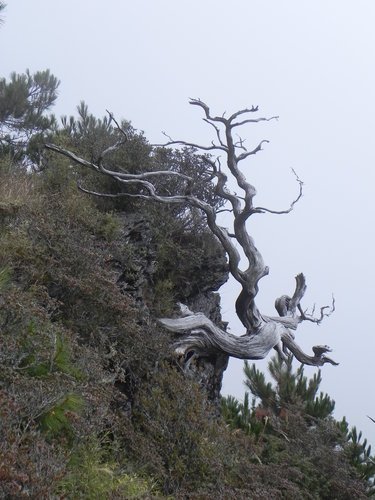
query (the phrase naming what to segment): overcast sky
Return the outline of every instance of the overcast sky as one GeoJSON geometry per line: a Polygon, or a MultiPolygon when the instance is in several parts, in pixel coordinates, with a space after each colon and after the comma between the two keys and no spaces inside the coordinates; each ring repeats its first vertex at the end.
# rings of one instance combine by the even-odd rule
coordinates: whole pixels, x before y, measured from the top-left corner
{"type": "MultiPolygon", "coordinates": [[[[333,358],[341,363],[338,367],[324,365],[322,387],[336,402],[336,418],[346,415],[350,423],[363,430],[366,437],[375,444],[375,426],[365,415],[375,416],[374,369],[375,332],[373,319],[375,272],[374,268],[375,156],[373,144],[375,108],[375,2],[371,0],[231,0],[136,0],[67,0],[63,2],[47,0],[7,0],[3,26],[0,30],[1,76],[7,77],[13,71],[50,69],[61,81],[60,96],[55,111],[57,115],[74,114],[76,105],[84,99],[92,113],[101,117],[108,108],[119,118],[127,118],[153,142],[163,141],[162,129],[175,138],[202,143],[210,141],[212,130],[202,122],[199,108],[188,106],[188,97],[199,97],[211,106],[213,113],[231,112],[253,105],[259,105],[259,116],[279,115],[279,120],[245,127],[241,132],[248,145],[257,144],[261,138],[271,142],[244,166],[248,180],[256,186],[258,193],[256,204],[274,209],[286,209],[299,190],[290,168],[295,169],[305,184],[304,197],[289,216],[260,215],[249,223],[249,230],[270,269],[270,275],[261,281],[258,304],[264,314],[274,314],[273,304],[276,297],[294,291],[294,275],[305,272],[308,287],[303,306],[330,304],[332,291],[336,299],[336,313],[320,326],[302,324],[297,332],[297,340],[308,353],[314,344],[328,344],[334,349],[333,358]]],[[[242,362],[232,360],[224,381],[224,392],[241,398],[244,392],[242,362]]],[[[234,314],[235,286],[230,282],[223,292],[223,313],[233,333],[244,333],[234,314]]],[[[266,362],[257,362],[264,369],[266,362]]]]}

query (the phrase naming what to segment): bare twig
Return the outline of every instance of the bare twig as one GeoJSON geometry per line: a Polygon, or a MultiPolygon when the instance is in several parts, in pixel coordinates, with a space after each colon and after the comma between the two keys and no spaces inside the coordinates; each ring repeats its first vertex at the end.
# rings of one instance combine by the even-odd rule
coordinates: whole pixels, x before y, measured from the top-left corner
{"type": "Polygon", "coordinates": [[[220,128],[213,123],[213,122],[206,118],[204,118],[203,121],[204,121],[210,125],[214,128],[220,145],[224,147],[225,147],[225,145],[221,137],[221,133],[220,128]]]}
{"type": "Polygon", "coordinates": [[[110,120],[114,122],[118,131],[124,136],[124,139],[126,143],[129,139],[127,134],[115,118],[112,112],[106,110],[110,118],[110,120]]]}
{"type": "Polygon", "coordinates": [[[236,127],[241,126],[248,123],[258,123],[263,121],[267,121],[278,120],[279,118],[279,116],[273,116],[269,118],[263,118],[265,117],[254,119],[247,119],[240,122],[233,123],[231,124],[231,128],[235,128],[236,127]]]}
{"type": "MultiPolygon", "coordinates": [[[[209,146],[204,146],[193,143],[188,142],[179,140],[169,140],[168,142],[164,143],[157,144],[153,144],[154,147],[166,147],[174,145],[177,145],[189,147],[196,149],[199,149],[205,151],[212,151],[216,150],[227,151],[226,147],[221,145],[216,145],[213,143],[209,146]]],[[[163,131],[163,136],[164,134],[166,137],[170,137],[168,136],[163,131]]]]}
{"type": "Polygon", "coordinates": [[[258,152],[262,150],[262,145],[265,143],[269,143],[269,141],[267,140],[262,140],[258,145],[257,147],[250,151],[248,151],[239,155],[236,159],[237,159],[237,162],[243,161],[243,160],[252,155],[254,155],[258,152]]]}
{"type": "Polygon", "coordinates": [[[295,204],[300,200],[303,195],[303,183],[296,173],[294,169],[291,170],[294,174],[299,185],[299,191],[298,195],[292,202],[289,208],[285,210],[278,211],[269,209],[264,207],[256,207],[254,208],[254,212],[260,213],[264,213],[265,212],[279,215],[283,214],[287,214],[291,212],[294,208],[295,204]]]}
{"type": "Polygon", "coordinates": [[[300,306],[299,307],[300,314],[301,320],[305,321],[309,321],[319,325],[324,319],[332,315],[335,311],[335,299],[333,295],[332,297],[332,301],[330,306],[322,306],[320,309],[320,316],[318,317],[314,317],[315,305],[314,307],[311,314],[309,314],[305,311],[302,310],[300,306]],[[326,312],[327,308],[330,311],[326,312]]]}

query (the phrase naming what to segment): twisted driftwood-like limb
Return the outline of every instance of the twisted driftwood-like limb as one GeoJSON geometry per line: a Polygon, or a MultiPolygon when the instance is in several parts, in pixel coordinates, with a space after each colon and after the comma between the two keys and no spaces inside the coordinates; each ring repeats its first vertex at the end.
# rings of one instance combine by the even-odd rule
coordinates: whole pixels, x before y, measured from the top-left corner
{"type": "Polygon", "coordinates": [[[284,295],[276,300],[275,306],[279,317],[264,316],[259,310],[255,301],[260,281],[269,271],[245,226],[250,216],[263,213],[286,214],[293,210],[296,204],[302,197],[303,183],[293,170],[299,186],[298,195],[287,209],[278,211],[253,205],[253,200],[256,194],[256,188],[249,183],[240,167],[241,162],[261,151],[267,140],[262,140],[254,147],[248,149],[240,136],[233,137],[233,131],[241,126],[277,119],[276,115],[270,118],[253,118],[248,116],[258,111],[258,107],[245,108],[227,117],[212,115],[209,106],[199,99],[191,99],[189,104],[199,107],[204,113],[203,120],[213,128],[217,139],[206,146],[184,141],[174,140],[166,134],[167,142],[155,147],[166,147],[173,146],[192,147],[205,153],[201,158],[207,166],[204,182],[212,182],[217,197],[234,218],[231,232],[217,224],[217,214],[223,210],[194,194],[194,184],[191,177],[172,170],[149,171],[133,174],[123,171],[120,166],[114,170],[107,168],[103,163],[110,153],[121,147],[126,147],[128,137],[110,113],[110,117],[121,133],[122,139],[102,152],[97,163],[90,162],[59,146],[48,144],[46,148],[67,157],[80,165],[112,178],[122,186],[123,190],[117,194],[109,194],[88,190],[81,186],[81,190],[92,195],[111,197],[127,196],[169,204],[182,204],[200,210],[205,216],[208,228],[216,236],[227,256],[230,273],[242,287],[235,305],[237,314],[245,329],[245,334],[238,337],[219,328],[201,313],[193,313],[185,308],[182,312],[182,317],[173,319],[164,318],[159,321],[166,328],[182,336],[174,344],[175,349],[180,355],[192,352],[202,357],[220,353],[242,359],[263,359],[273,347],[283,359],[290,351],[301,363],[320,366],[326,363],[337,364],[324,354],[330,350],[327,346],[313,346],[314,357],[305,354],[296,343],[292,332],[302,321],[310,321],[318,324],[334,311],[334,299],[331,306],[321,307],[319,318],[302,310],[301,304],[306,288],[305,277],[300,273],[296,278],[296,287],[292,297],[284,295]],[[180,182],[176,192],[169,194],[161,193],[158,188],[163,179],[167,184],[172,176],[178,177],[180,182]],[[235,182],[240,194],[230,190],[228,184],[228,175],[235,182]],[[214,159],[206,153],[216,152],[224,157],[226,163],[222,169],[221,157],[214,159]],[[241,247],[244,256],[242,260],[237,246],[241,247]]]}
{"type": "Polygon", "coordinates": [[[218,327],[202,313],[194,313],[180,303],[181,317],[177,318],[163,318],[158,321],[167,329],[183,337],[177,339],[174,345],[175,352],[180,355],[186,356],[191,352],[200,356],[208,356],[222,352],[239,359],[262,359],[266,357],[273,347],[283,359],[289,350],[301,363],[316,366],[321,366],[326,363],[337,365],[334,361],[323,354],[330,351],[329,346],[316,346],[312,347],[314,357],[304,353],[295,341],[293,333],[289,330],[296,330],[299,323],[305,319],[296,315],[300,300],[306,288],[304,275],[300,274],[296,278],[296,290],[292,298],[285,295],[276,300],[277,307],[280,317],[273,317],[263,316],[262,322],[257,331],[240,336],[236,336],[223,330],[218,327]]]}
{"type": "Polygon", "coordinates": [[[202,356],[209,356],[219,352],[223,352],[233,357],[241,359],[264,359],[272,348],[279,344],[282,332],[285,328],[281,324],[274,322],[265,322],[257,334],[245,335],[238,337],[221,329],[214,324],[202,313],[191,313],[190,315],[175,319],[167,318],[160,319],[159,322],[167,329],[175,333],[185,334],[182,338],[177,340],[173,346],[177,354],[186,355],[191,351],[202,356]]]}

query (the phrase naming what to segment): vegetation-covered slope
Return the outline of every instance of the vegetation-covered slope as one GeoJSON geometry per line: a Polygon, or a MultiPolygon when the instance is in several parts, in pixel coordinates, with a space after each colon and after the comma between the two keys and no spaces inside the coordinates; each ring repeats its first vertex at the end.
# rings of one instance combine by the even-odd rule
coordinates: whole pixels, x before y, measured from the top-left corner
{"type": "MultiPolygon", "coordinates": [[[[42,119],[55,99],[56,79],[42,72],[38,77],[28,76],[0,82],[0,351],[0,497],[9,498],[313,498],[364,498],[370,472],[360,468],[368,448],[352,437],[332,419],[330,408],[323,415],[312,414],[300,400],[286,401],[285,405],[298,405],[298,411],[290,411],[286,419],[274,405],[266,423],[255,407],[244,409],[240,402],[223,403],[223,416],[219,415],[219,391],[226,360],[192,361],[190,369],[184,371],[171,351],[172,337],[159,326],[157,317],[173,314],[179,300],[220,322],[216,291],[227,278],[225,257],[199,215],[180,206],[167,207],[131,199],[104,200],[91,198],[77,190],[77,181],[114,192],[113,180],[83,170],[41,148],[46,136],[82,155],[97,158],[119,136],[108,119],[97,120],[81,104],[78,118],[66,118],[59,127],[53,118],[42,119]],[[34,107],[32,95],[39,95],[37,114],[34,107]]],[[[172,167],[195,178],[198,184],[203,173],[201,158],[191,150],[152,149],[145,138],[125,122],[121,125],[130,138],[125,149],[116,152],[110,159],[129,172],[172,167]]],[[[201,196],[212,203],[218,203],[209,184],[201,183],[201,196]]]]}

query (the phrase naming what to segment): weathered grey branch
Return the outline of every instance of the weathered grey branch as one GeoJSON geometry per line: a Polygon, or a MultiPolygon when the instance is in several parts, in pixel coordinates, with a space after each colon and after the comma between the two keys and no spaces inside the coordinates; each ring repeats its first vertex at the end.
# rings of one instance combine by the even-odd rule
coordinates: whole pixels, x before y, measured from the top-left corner
{"type": "Polygon", "coordinates": [[[113,114],[107,110],[106,110],[110,118],[109,123],[110,124],[112,120],[115,124],[117,129],[123,137],[123,139],[118,141],[104,150],[99,157],[98,162],[99,166],[102,162],[104,157],[115,151],[116,151],[122,147],[127,141],[128,143],[128,136],[124,130],[122,129],[120,125],[116,120],[113,114]]]}
{"type": "Polygon", "coordinates": [[[204,121],[214,128],[220,145],[225,148],[225,145],[222,139],[221,135],[221,131],[219,127],[214,124],[216,123],[214,123],[208,119],[205,118],[204,121]]]}
{"type": "Polygon", "coordinates": [[[231,127],[234,128],[249,123],[258,123],[262,121],[265,121],[278,120],[279,117],[278,116],[274,116],[269,118],[264,118],[250,119],[246,119],[242,121],[234,123],[232,123],[231,127]]]}
{"type": "Polygon", "coordinates": [[[299,185],[299,191],[298,195],[291,203],[289,208],[284,210],[279,211],[273,210],[263,207],[255,207],[254,210],[255,211],[259,213],[263,213],[266,212],[279,215],[283,214],[287,214],[291,212],[298,201],[302,198],[303,194],[303,183],[296,173],[294,169],[291,170],[294,174],[299,185]]]}
{"type": "MultiPolygon", "coordinates": [[[[295,341],[293,333],[303,321],[311,321],[318,324],[334,311],[334,299],[331,307],[325,306],[320,309],[320,316],[315,317],[302,309],[301,304],[306,288],[305,278],[303,274],[296,275],[296,286],[292,297],[284,295],[276,300],[275,306],[279,316],[264,316],[259,310],[255,302],[260,280],[268,274],[268,268],[247,229],[246,224],[249,218],[256,213],[269,212],[279,214],[288,214],[303,195],[303,183],[294,171],[299,187],[299,194],[287,210],[276,211],[261,207],[254,207],[253,200],[256,194],[255,187],[248,182],[239,165],[245,159],[261,150],[267,140],[263,140],[252,150],[247,150],[242,139],[235,141],[233,137],[233,129],[245,124],[272,120],[278,118],[245,118],[240,121],[235,121],[238,117],[259,111],[257,107],[243,109],[229,116],[212,116],[209,106],[199,99],[191,99],[189,104],[200,107],[204,113],[204,121],[214,128],[218,144],[212,143],[208,146],[201,146],[194,143],[168,138],[168,142],[156,146],[186,146],[205,151],[217,151],[225,157],[225,172],[221,166],[220,159],[216,162],[208,156],[204,157],[207,164],[207,182],[215,182],[215,194],[230,205],[229,211],[233,214],[233,230],[229,231],[217,224],[217,212],[228,209],[217,210],[207,202],[194,195],[194,188],[191,177],[172,171],[149,171],[137,174],[111,170],[103,165],[104,157],[116,149],[119,143],[104,151],[98,164],[90,162],[63,148],[51,144],[45,145],[48,149],[65,156],[82,166],[111,177],[125,187],[130,186],[138,188],[116,194],[100,193],[80,186],[81,190],[92,195],[112,197],[125,196],[171,204],[182,203],[202,211],[206,218],[208,227],[218,239],[227,255],[230,273],[242,286],[236,302],[236,312],[245,328],[245,335],[236,336],[221,329],[201,313],[194,313],[183,307],[179,318],[164,318],[159,321],[164,327],[181,336],[174,345],[176,352],[182,355],[192,352],[201,357],[219,353],[243,359],[259,359],[265,357],[273,347],[283,359],[289,350],[301,363],[318,366],[336,363],[324,354],[330,350],[327,346],[313,346],[313,357],[304,353],[295,341]],[[154,176],[166,179],[170,176],[177,176],[188,189],[166,195],[158,193],[157,184],[152,181],[154,176]],[[240,193],[235,193],[228,189],[228,174],[234,180],[240,193]],[[241,247],[244,256],[243,263],[236,245],[241,247]]],[[[110,118],[119,126],[111,113],[110,118]]]]}
{"type": "Polygon", "coordinates": [[[257,106],[253,106],[250,108],[246,108],[238,111],[234,113],[229,117],[229,121],[233,122],[237,117],[243,114],[245,114],[257,112],[259,111],[259,107],[257,106]]]}
{"type": "Polygon", "coordinates": [[[296,328],[299,321],[294,321],[290,318],[265,318],[261,326],[256,333],[247,334],[240,336],[236,336],[219,328],[202,313],[194,313],[188,310],[186,306],[182,306],[183,316],[174,319],[168,318],[163,318],[158,321],[165,328],[177,334],[183,334],[182,338],[178,339],[174,345],[175,353],[185,356],[191,352],[203,356],[208,356],[222,352],[239,359],[264,359],[274,347],[281,355],[286,347],[301,363],[320,367],[326,363],[337,365],[337,363],[323,354],[330,351],[329,346],[313,346],[314,355],[310,356],[303,352],[294,339],[288,328],[296,328]]]}
{"type": "MultiPolygon", "coordinates": [[[[66,149],[53,144],[45,144],[46,148],[67,157],[77,163],[85,167],[87,167],[96,171],[107,175],[120,181],[141,180],[151,177],[162,176],[175,176],[187,181],[191,182],[192,178],[178,172],[167,170],[169,171],[157,171],[143,172],[139,174],[130,174],[123,171],[119,172],[106,169],[103,165],[90,162],[78,156],[74,153],[66,149]]],[[[111,146],[104,151],[100,156],[103,160],[103,156],[115,150],[115,146],[111,146]]]]}
{"type": "Polygon", "coordinates": [[[262,145],[265,143],[269,143],[269,141],[267,140],[262,140],[253,150],[244,152],[237,157],[237,162],[243,161],[243,160],[252,155],[254,155],[258,152],[262,150],[262,145]]]}
{"type": "Polygon", "coordinates": [[[306,314],[306,311],[303,311],[301,307],[300,309],[301,317],[303,320],[312,322],[318,324],[320,324],[325,318],[330,316],[335,310],[335,299],[333,295],[332,297],[332,301],[330,306],[324,306],[320,308],[320,316],[315,318],[314,314],[314,310],[312,314],[306,314]]]}
{"type": "Polygon", "coordinates": [[[218,327],[202,313],[191,313],[180,318],[173,319],[167,318],[163,318],[158,321],[167,329],[175,333],[185,333],[185,335],[174,344],[175,352],[181,355],[186,355],[190,350],[204,356],[208,356],[221,351],[233,357],[241,359],[261,359],[265,357],[273,347],[280,342],[282,326],[276,322],[265,322],[263,326],[257,334],[250,335],[246,334],[240,337],[231,334],[223,330],[218,327]]]}
{"type": "Polygon", "coordinates": [[[165,147],[175,145],[182,146],[191,147],[195,149],[199,149],[205,151],[212,151],[219,150],[226,151],[226,147],[221,145],[215,145],[213,142],[210,146],[206,146],[198,145],[198,144],[185,141],[177,140],[169,140],[168,142],[164,143],[157,144],[153,144],[154,147],[165,147]]]}
{"type": "Polygon", "coordinates": [[[110,120],[109,124],[112,120],[115,124],[117,129],[124,137],[124,142],[128,142],[129,138],[128,139],[128,135],[118,122],[115,117],[113,113],[108,110],[106,110],[110,118],[110,120]]]}

